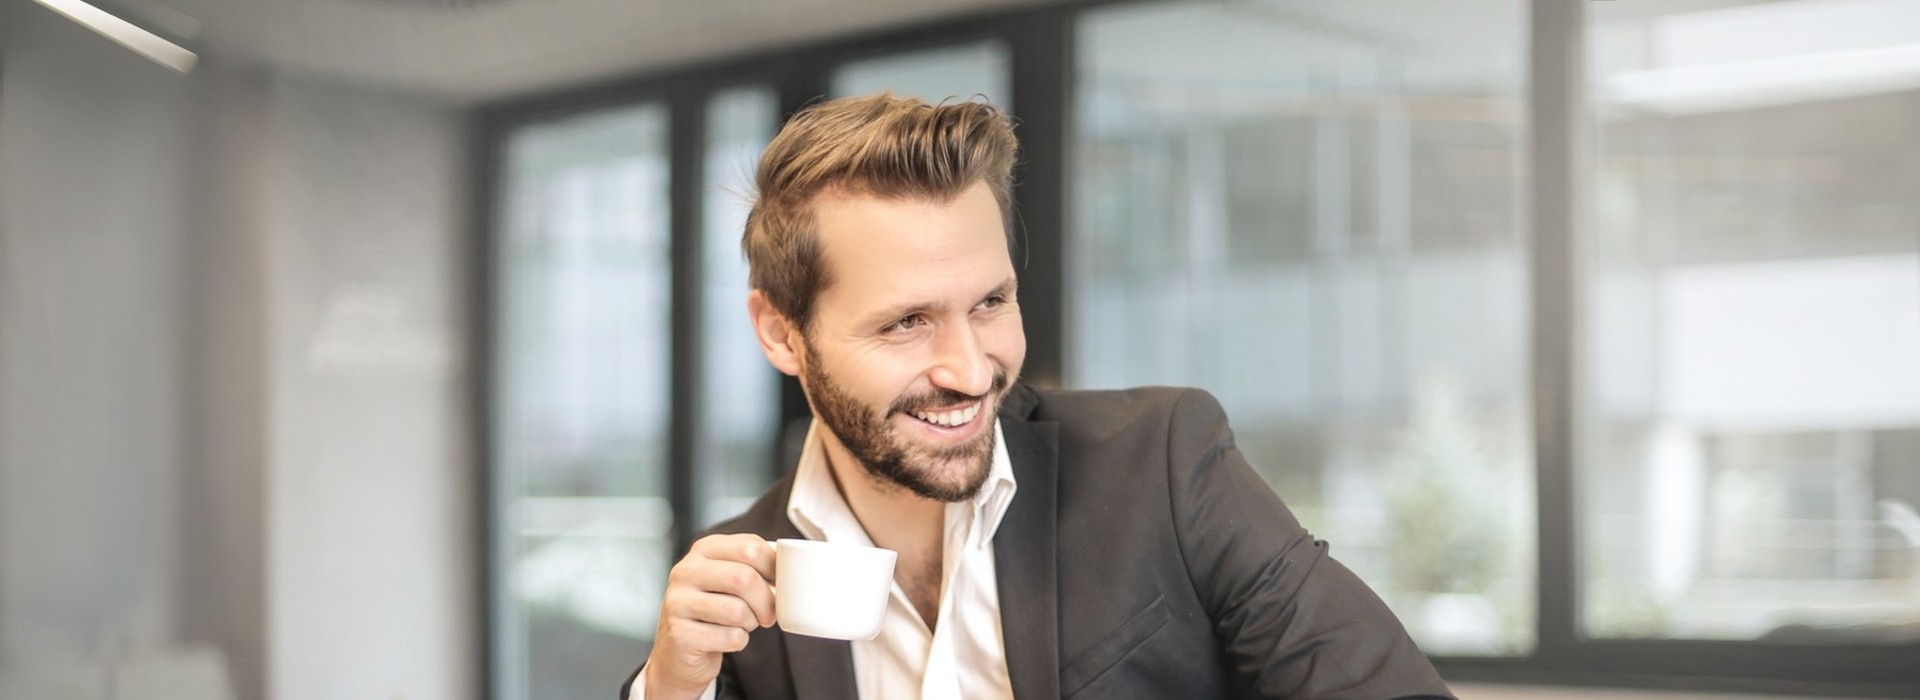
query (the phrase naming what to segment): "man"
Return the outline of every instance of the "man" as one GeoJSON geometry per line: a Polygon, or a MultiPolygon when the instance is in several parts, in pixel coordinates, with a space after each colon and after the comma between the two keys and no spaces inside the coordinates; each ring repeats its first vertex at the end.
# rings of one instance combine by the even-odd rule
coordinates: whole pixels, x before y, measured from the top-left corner
{"type": "Polygon", "coordinates": [[[1238,453],[1221,407],[1205,392],[1162,388],[1112,392],[1047,391],[1017,383],[1026,350],[1009,241],[1009,182],[1016,144],[1007,116],[982,102],[943,105],[883,95],[823,102],[795,116],[762,155],[744,245],[750,268],[749,314],[766,357],[780,371],[799,377],[816,418],[796,470],[739,517],[720,525],[671,569],[652,655],[622,690],[622,698],[978,698],[1241,697],[1348,698],[1448,697],[1445,685],[1380,600],[1307,534],[1238,453]],[[870,641],[837,642],[783,633],[773,601],[774,539],[801,537],[884,547],[899,554],[882,634],[870,641]]]}

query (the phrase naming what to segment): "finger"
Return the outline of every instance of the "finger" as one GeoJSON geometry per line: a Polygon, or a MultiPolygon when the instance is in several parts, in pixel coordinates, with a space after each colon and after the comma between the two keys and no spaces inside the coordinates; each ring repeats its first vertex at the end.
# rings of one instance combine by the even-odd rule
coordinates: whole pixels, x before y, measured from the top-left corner
{"type": "Polygon", "coordinates": [[[738,562],[714,560],[708,560],[703,566],[691,568],[687,573],[687,579],[693,589],[714,594],[721,594],[737,598],[750,607],[754,616],[761,626],[771,626],[775,618],[774,602],[775,598],[771,584],[752,568],[738,562]]]}
{"type": "Polygon", "coordinates": [[[737,534],[733,535],[716,535],[703,538],[696,546],[696,550],[705,558],[738,562],[753,568],[764,579],[771,582],[775,575],[775,548],[771,543],[753,534],[737,534]]]}
{"type": "Polygon", "coordinates": [[[665,626],[664,632],[669,635],[674,645],[684,653],[697,657],[715,653],[734,653],[746,648],[750,637],[746,630],[730,625],[722,625],[682,618],[669,621],[665,626]]]}
{"type": "Polygon", "coordinates": [[[749,608],[759,625],[763,627],[773,626],[777,618],[775,605],[777,596],[772,586],[766,585],[753,587],[753,588],[738,596],[749,608]]]}
{"type": "Polygon", "coordinates": [[[720,594],[697,594],[686,599],[678,609],[679,613],[698,622],[735,627],[749,632],[762,626],[759,617],[746,601],[734,595],[720,594]]]}

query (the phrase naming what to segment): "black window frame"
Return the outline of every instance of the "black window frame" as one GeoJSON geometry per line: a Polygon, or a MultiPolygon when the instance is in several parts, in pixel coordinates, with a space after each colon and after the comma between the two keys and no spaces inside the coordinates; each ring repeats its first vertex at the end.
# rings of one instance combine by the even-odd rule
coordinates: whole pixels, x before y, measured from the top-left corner
{"type": "MultiPolygon", "coordinates": [[[[476,465],[481,491],[478,521],[482,597],[478,611],[486,639],[480,650],[486,697],[498,697],[493,652],[499,630],[493,616],[496,527],[492,325],[497,307],[495,231],[503,146],[515,129],[570,115],[647,100],[663,100],[669,111],[672,332],[668,460],[675,550],[683,553],[691,542],[696,497],[692,462],[699,425],[702,285],[701,246],[705,109],[714,94],[741,85],[765,85],[776,91],[782,119],[829,93],[832,71],[845,62],[983,40],[1000,41],[1009,51],[1012,108],[1022,142],[1014,192],[1023,309],[1029,345],[1025,378],[1040,385],[1059,386],[1064,382],[1066,239],[1077,19],[1091,9],[1161,0],[1070,0],[1055,4],[975,14],[837,38],[483,103],[471,108],[472,200],[470,208],[477,243],[470,340],[476,465]]],[[[1580,528],[1578,498],[1582,241],[1592,140],[1585,94],[1586,0],[1526,0],[1528,180],[1526,185],[1532,417],[1535,453],[1538,550],[1536,644],[1532,654],[1513,657],[1434,657],[1435,664],[1449,680],[1533,684],[1862,697],[1920,697],[1920,645],[1816,645],[1731,641],[1582,638],[1580,631],[1580,528]]],[[[796,379],[784,377],[781,386],[780,424],[810,415],[796,379]]],[[[765,472],[773,480],[789,467],[777,449],[765,472]]]]}

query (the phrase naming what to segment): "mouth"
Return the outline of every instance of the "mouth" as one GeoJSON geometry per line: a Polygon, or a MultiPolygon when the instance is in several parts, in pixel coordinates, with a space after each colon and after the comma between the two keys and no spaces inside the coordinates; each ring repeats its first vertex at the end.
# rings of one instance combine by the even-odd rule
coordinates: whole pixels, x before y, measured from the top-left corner
{"type": "Polygon", "coordinates": [[[975,400],[961,406],[939,410],[917,410],[906,413],[921,422],[940,428],[957,428],[964,427],[974,422],[978,417],[984,404],[984,400],[975,400]]]}
{"type": "Polygon", "coordinates": [[[991,425],[1008,385],[1006,374],[996,373],[993,384],[982,395],[971,395],[957,391],[939,389],[913,396],[903,396],[890,407],[886,419],[899,421],[894,429],[915,437],[937,450],[953,449],[981,440],[991,425]]]}

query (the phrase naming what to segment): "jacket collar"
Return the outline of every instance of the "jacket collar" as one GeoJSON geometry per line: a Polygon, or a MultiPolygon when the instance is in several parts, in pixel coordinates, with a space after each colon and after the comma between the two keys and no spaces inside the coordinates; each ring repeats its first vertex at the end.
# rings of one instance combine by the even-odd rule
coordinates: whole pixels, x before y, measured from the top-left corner
{"type": "Polygon", "coordinates": [[[1001,413],[1002,428],[1019,489],[994,540],[1004,644],[1011,686],[1017,698],[1060,698],[1057,566],[1057,503],[1058,423],[1034,420],[1039,394],[1024,384],[1012,391],[1001,413]]]}

